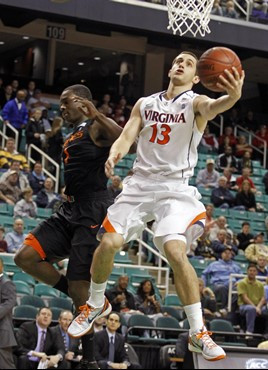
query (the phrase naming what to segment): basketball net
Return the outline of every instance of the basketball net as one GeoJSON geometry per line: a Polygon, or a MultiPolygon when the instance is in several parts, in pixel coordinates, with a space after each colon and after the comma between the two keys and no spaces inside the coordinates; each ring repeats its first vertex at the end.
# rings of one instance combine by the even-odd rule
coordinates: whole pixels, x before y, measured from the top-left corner
{"type": "Polygon", "coordinates": [[[169,24],[168,29],[172,29],[174,34],[179,33],[180,37],[181,36],[190,31],[194,37],[199,33],[203,38],[205,34],[211,32],[208,26],[210,19],[210,15],[214,0],[166,0],[167,4],[169,20],[169,24]]]}

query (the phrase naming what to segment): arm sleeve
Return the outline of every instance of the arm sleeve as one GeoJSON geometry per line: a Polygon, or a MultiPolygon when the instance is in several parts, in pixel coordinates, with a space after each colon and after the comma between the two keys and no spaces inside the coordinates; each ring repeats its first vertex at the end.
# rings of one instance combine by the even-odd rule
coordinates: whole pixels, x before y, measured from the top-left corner
{"type": "Polygon", "coordinates": [[[255,254],[255,244],[251,244],[246,248],[245,253],[245,255],[248,260],[252,262],[257,262],[257,258],[255,254]]]}

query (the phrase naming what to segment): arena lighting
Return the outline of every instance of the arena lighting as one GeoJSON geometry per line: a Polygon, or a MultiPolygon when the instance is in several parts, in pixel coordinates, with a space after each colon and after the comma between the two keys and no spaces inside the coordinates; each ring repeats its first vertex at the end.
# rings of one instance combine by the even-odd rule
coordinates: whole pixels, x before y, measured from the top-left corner
{"type": "Polygon", "coordinates": [[[27,40],[31,37],[28,36],[24,36],[22,38],[25,40],[27,40]]]}
{"type": "Polygon", "coordinates": [[[0,41],[0,45],[4,45],[6,43],[4,41],[0,41]]]}
{"type": "Polygon", "coordinates": [[[84,64],[84,62],[78,62],[79,67],[80,66],[83,66],[84,64]]]}
{"type": "Polygon", "coordinates": [[[102,59],[99,57],[94,57],[95,62],[96,61],[100,61],[102,59]]]}
{"type": "Polygon", "coordinates": [[[64,71],[68,71],[68,67],[62,67],[63,72],[64,71]]]}

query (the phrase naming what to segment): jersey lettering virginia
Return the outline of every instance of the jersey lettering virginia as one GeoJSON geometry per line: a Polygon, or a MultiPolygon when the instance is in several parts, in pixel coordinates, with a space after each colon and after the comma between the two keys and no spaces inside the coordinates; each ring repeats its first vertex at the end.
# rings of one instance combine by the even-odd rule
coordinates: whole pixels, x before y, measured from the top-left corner
{"type": "Polygon", "coordinates": [[[110,148],[108,147],[102,148],[95,145],[90,136],[88,130],[90,123],[84,123],[74,130],[74,132],[65,140],[63,151],[64,173],[64,177],[66,188],[65,192],[67,195],[80,196],[86,195],[93,191],[99,191],[106,190],[108,180],[104,171],[104,165],[108,157],[110,148]]]}
{"type": "Polygon", "coordinates": [[[189,90],[168,101],[163,97],[164,92],[152,95],[144,99],[141,105],[140,109],[143,125],[140,133],[137,151],[137,158],[134,167],[134,172],[144,175],[150,173],[172,179],[185,178],[191,177],[198,158],[197,153],[197,148],[201,140],[202,136],[197,127],[193,107],[193,100],[198,95],[189,90]]]}

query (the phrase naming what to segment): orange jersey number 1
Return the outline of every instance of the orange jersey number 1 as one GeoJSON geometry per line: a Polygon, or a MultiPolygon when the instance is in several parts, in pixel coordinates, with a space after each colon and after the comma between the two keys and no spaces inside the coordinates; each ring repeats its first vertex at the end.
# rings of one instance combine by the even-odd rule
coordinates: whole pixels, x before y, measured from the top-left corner
{"type": "Polygon", "coordinates": [[[150,140],[149,141],[153,143],[157,142],[158,144],[163,145],[167,144],[170,140],[170,138],[169,134],[171,131],[171,130],[170,126],[166,124],[162,124],[160,128],[161,128],[160,136],[161,135],[164,137],[160,140],[161,139],[157,138],[158,131],[157,130],[157,124],[155,124],[151,126],[153,130],[152,136],[150,140]]]}

